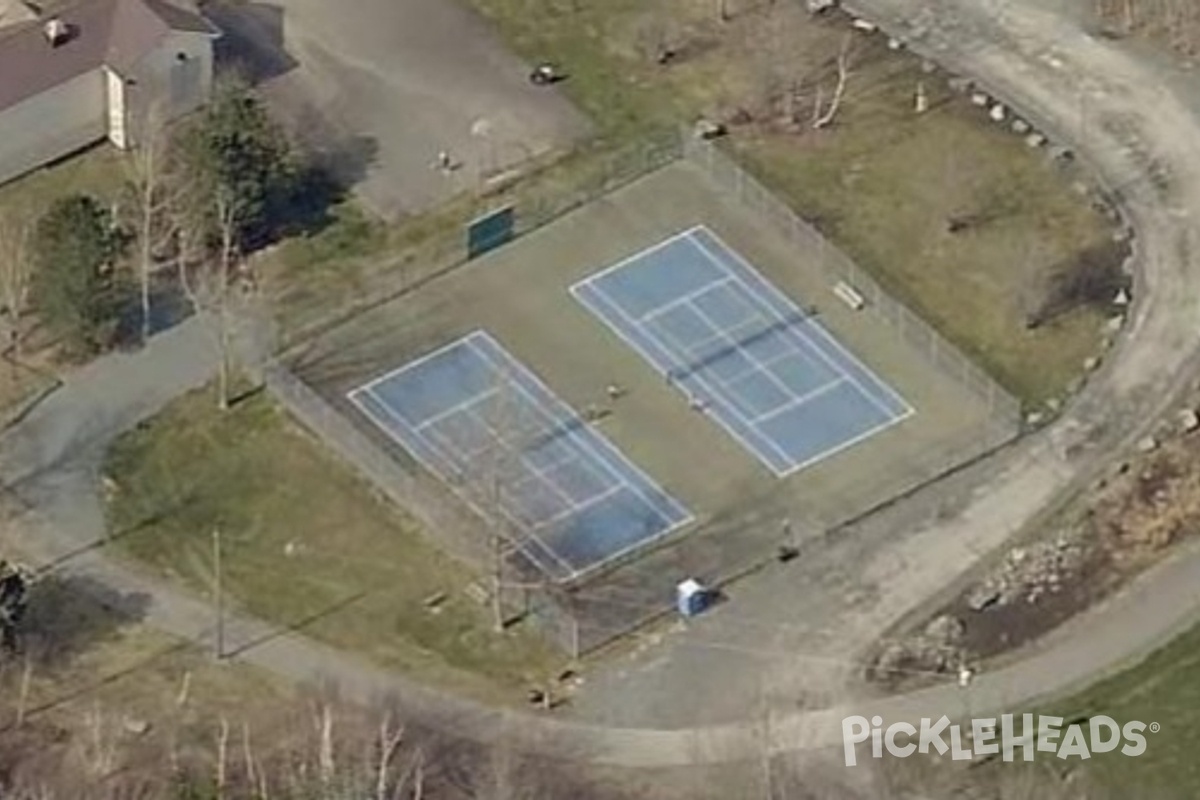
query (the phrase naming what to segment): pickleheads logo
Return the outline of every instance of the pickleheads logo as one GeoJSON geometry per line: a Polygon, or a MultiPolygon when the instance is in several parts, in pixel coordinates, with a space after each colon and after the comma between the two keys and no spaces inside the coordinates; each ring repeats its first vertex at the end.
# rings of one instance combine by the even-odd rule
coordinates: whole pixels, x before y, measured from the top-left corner
{"type": "Polygon", "coordinates": [[[1118,752],[1131,757],[1143,755],[1147,746],[1146,733],[1158,733],[1160,724],[1130,721],[1121,726],[1112,718],[1102,715],[1064,725],[1064,717],[1025,714],[1020,717],[1018,728],[1013,715],[1003,715],[998,719],[973,719],[964,733],[962,725],[952,724],[946,715],[936,720],[922,719],[919,728],[908,722],[896,722],[884,728],[882,717],[850,716],[841,721],[846,766],[857,764],[857,745],[870,740],[872,756],[880,760],[885,752],[900,759],[918,752],[926,754],[933,750],[941,756],[949,752],[954,760],[968,760],[978,756],[1002,754],[1003,761],[1013,761],[1017,750],[1021,750],[1023,761],[1033,761],[1036,752],[1054,753],[1060,759],[1076,758],[1087,759],[1094,753],[1118,752]]]}

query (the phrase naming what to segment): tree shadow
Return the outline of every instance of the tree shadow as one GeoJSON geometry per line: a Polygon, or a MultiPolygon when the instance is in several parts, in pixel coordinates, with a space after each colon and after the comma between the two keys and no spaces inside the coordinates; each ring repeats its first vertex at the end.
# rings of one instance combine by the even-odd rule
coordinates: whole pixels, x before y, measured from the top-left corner
{"type": "Polygon", "coordinates": [[[299,66],[299,62],[287,52],[284,41],[284,10],[281,6],[265,3],[250,3],[240,4],[222,1],[209,4],[205,7],[205,13],[223,32],[214,47],[214,56],[219,67],[238,72],[252,84],[260,84],[290,72],[299,66]]]}
{"type": "Polygon", "coordinates": [[[29,590],[27,611],[18,628],[18,657],[28,656],[36,666],[43,668],[63,667],[92,647],[115,638],[123,628],[144,621],[151,600],[148,595],[138,592],[124,593],[113,589],[88,576],[53,573],[36,579],[29,590]]]}
{"type": "MultiPolygon", "coordinates": [[[[151,278],[148,333],[154,335],[169,329],[184,321],[194,313],[194,309],[180,283],[176,270],[161,270],[151,278]]],[[[112,344],[119,349],[131,349],[142,344],[142,320],[143,312],[139,290],[129,286],[122,294],[118,305],[116,326],[112,344]]]]}
{"type": "MultiPolygon", "coordinates": [[[[307,143],[294,179],[288,191],[274,203],[262,239],[252,243],[255,249],[293,236],[311,236],[321,233],[335,221],[334,208],[348,199],[351,188],[365,177],[378,152],[378,142],[372,137],[357,135],[336,135],[321,139],[317,144],[307,143]]],[[[314,120],[314,127],[323,123],[314,120]]]]}

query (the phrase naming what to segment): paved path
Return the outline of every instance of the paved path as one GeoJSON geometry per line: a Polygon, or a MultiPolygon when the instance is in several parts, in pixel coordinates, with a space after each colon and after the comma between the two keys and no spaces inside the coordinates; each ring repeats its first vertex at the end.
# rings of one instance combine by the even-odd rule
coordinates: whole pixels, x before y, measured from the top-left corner
{"type": "MultiPolygon", "coordinates": [[[[1085,153],[1117,188],[1140,233],[1139,306],[1129,336],[1109,366],[1053,430],[1020,446],[1005,469],[959,514],[929,527],[884,561],[868,563],[885,589],[854,635],[865,634],[921,601],[1044,507],[1060,491],[1087,477],[1088,471],[1165,408],[1192,368],[1200,283],[1190,256],[1194,236],[1189,214],[1200,209],[1200,124],[1151,73],[1027,0],[991,3],[974,0],[861,0],[858,6],[898,15],[926,45],[978,75],[1040,119],[1067,131],[1081,91],[1087,92],[1092,118],[1085,153]],[[1146,180],[1148,169],[1164,179],[1146,180]]],[[[1200,606],[1200,554],[1187,549],[1145,575],[1127,590],[1060,629],[1019,663],[979,676],[967,697],[957,687],[940,687],[899,697],[851,703],[822,710],[780,714],[766,727],[759,721],[670,730],[597,725],[493,710],[414,685],[298,635],[275,632],[259,621],[231,619],[228,640],[237,657],[292,678],[331,678],[350,696],[365,700],[393,694],[419,718],[483,740],[503,735],[522,749],[565,758],[628,766],[662,766],[740,760],[771,750],[820,747],[840,743],[840,719],[848,713],[880,714],[889,719],[999,710],[1077,685],[1137,657],[1193,621],[1200,606]]],[[[95,493],[95,468],[105,443],[182,392],[203,383],[212,373],[216,358],[204,323],[193,320],[157,338],[138,354],[109,356],[71,375],[64,387],[0,440],[0,477],[32,508],[15,527],[22,548],[41,561],[60,561],[63,569],[89,574],[121,593],[139,593],[149,600],[148,622],[178,635],[204,642],[211,634],[206,603],[115,564],[93,546],[103,530],[95,493]]]]}

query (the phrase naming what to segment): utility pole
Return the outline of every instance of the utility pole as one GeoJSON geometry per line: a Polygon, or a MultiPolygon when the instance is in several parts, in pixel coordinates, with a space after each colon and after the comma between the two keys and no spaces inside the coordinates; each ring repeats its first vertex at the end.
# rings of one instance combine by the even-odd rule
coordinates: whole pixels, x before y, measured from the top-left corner
{"type": "Polygon", "coordinates": [[[221,532],[219,528],[214,528],[212,535],[213,549],[213,586],[215,619],[214,632],[214,660],[221,661],[224,657],[225,652],[224,641],[224,623],[222,581],[222,559],[221,532]]]}

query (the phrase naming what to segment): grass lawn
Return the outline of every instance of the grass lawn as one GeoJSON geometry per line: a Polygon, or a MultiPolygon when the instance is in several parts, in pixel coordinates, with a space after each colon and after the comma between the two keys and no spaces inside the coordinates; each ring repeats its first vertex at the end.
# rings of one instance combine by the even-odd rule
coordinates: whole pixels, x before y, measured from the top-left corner
{"type": "Polygon", "coordinates": [[[1133,758],[1114,753],[1096,755],[1083,767],[1093,783],[1111,792],[1113,797],[1162,798],[1200,798],[1200,761],[1195,757],[1200,750],[1200,626],[1187,632],[1134,668],[1100,683],[1073,697],[1054,704],[1067,719],[1102,714],[1110,716],[1120,724],[1133,720],[1162,725],[1158,734],[1146,733],[1147,749],[1143,755],[1133,758]]]}
{"type": "Polygon", "coordinates": [[[180,399],[149,424],[123,437],[110,452],[106,472],[119,486],[110,504],[110,526],[118,551],[201,592],[209,586],[211,533],[218,526],[223,535],[226,584],[238,607],[279,624],[300,625],[306,633],[429,681],[486,699],[512,702],[522,698],[517,690],[562,668],[562,659],[521,627],[496,635],[486,611],[463,592],[474,576],[424,540],[416,523],[376,497],[368,487],[296,425],[263,394],[249,398],[224,415],[216,411],[211,392],[199,392],[180,399]],[[447,599],[433,612],[422,601],[443,592],[447,599]]]}
{"type": "Polygon", "coordinates": [[[943,77],[926,75],[917,60],[857,34],[849,41],[854,65],[835,124],[817,133],[808,122],[819,87],[826,104],[836,81],[830,71],[849,27],[842,20],[812,20],[798,4],[729,3],[734,19],[720,24],[710,0],[472,0],[526,58],[560,62],[569,76],[562,89],[595,120],[603,138],[621,140],[704,115],[726,118],[739,109],[751,109],[752,124],[735,127],[731,143],[747,166],[850,254],[882,284],[921,313],[1023,399],[1034,404],[1059,395],[1082,371],[1083,361],[1099,347],[1103,311],[1077,310],[1031,333],[1024,326],[1030,288],[1082,251],[1109,242],[1113,226],[1070,188],[1072,179],[1015,135],[1002,131],[961,96],[950,97],[943,77]],[[648,54],[659,40],[671,43],[683,54],[669,67],[658,66],[648,54]],[[779,125],[780,95],[791,86],[800,124],[779,125]],[[983,216],[986,220],[954,235],[947,232],[948,217],[962,214],[983,216]],[[918,83],[926,90],[931,110],[920,116],[912,111],[918,83]]]}
{"type": "Polygon", "coordinates": [[[123,153],[105,142],[79,153],[38,169],[0,187],[0,216],[15,216],[22,219],[36,219],[56,199],[75,193],[91,194],[104,201],[113,200],[118,194],[125,178],[123,153]]]}

